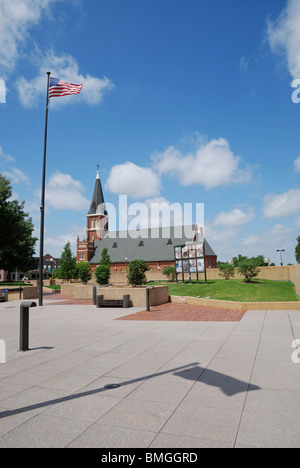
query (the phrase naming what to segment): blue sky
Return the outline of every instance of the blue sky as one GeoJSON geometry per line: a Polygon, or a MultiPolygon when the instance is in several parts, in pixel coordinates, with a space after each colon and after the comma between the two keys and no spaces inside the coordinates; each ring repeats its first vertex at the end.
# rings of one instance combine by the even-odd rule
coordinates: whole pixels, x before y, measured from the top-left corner
{"type": "Polygon", "coordinates": [[[82,95],[51,99],[49,114],[47,157],[47,184],[44,252],[59,257],[65,242],[71,241],[74,252],[77,235],[84,236],[87,214],[93,191],[98,163],[106,201],[117,206],[119,194],[128,194],[128,203],[157,201],[171,203],[204,203],[206,237],[220,259],[226,261],[239,253],[249,256],[263,254],[279,265],[278,249],[285,249],[284,263],[295,263],[294,251],[297,237],[300,233],[300,140],[299,136],[300,106],[292,96],[298,90],[300,75],[300,0],[255,0],[248,2],[233,0],[75,0],[2,0],[0,6],[0,171],[11,179],[15,197],[24,201],[36,227],[35,235],[39,238],[40,206],[47,72],[60,79],[83,85],[82,95]]]}

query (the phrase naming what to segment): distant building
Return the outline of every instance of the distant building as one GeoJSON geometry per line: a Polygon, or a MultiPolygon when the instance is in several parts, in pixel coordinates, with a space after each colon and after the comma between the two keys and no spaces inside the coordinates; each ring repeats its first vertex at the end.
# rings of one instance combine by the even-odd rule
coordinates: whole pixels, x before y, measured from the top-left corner
{"type": "MultiPolygon", "coordinates": [[[[143,260],[148,263],[151,270],[162,270],[167,266],[175,265],[174,248],[179,245],[183,245],[193,241],[194,227],[176,227],[149,229],[143,229],[139,231],[127,231],[109,232],[109,220],[104,199],[103,192],[98,168],[93,195],[89,211],[87,215],[87,225],[86,236],[83,240],[77,239],[77,248],[76,261],[88,261],[94,270],[100,262],[103,249],[107,247],[111,262],[111,271],[126,271],[130,262],[137,259],[143,260]]],[[[205,238],[206,268],[217,268],[217,256],[205,238]]]]}
{"type": "MultiPolygon", "coordinates": [[[[49,253],[43,256],[43,275],[44,279],[51,278],[53,271],[56,271],[59,267],[60,263],[60,259],[52,257],[49,253]]],[[[20,272],[16,271],[11,273],[11,281],[22,281],[25,277],[29,280],[35,280],[39,279],[39,269],[34,269],[27,272],[20,272]]],[[[9,280],[8,276],[8,272],[1,270],[1,274],[0,279],[3,282],[9,280]]],[[[39,264],[39,259],[35,258],[37,265],[39,264]]]]}

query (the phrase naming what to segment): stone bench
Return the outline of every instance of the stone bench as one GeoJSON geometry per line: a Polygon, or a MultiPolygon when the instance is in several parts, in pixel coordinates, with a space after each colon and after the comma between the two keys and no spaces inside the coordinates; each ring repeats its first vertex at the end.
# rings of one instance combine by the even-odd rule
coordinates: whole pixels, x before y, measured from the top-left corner
{"type": "Polygon", "coordinates": [[[96,300],[96,306],[97,308],[104,307],[118,307],[129,308],[130,306],[130,295],[123,295],[123,299],[104,299],[104,295],[97,295],[96,300]]]}

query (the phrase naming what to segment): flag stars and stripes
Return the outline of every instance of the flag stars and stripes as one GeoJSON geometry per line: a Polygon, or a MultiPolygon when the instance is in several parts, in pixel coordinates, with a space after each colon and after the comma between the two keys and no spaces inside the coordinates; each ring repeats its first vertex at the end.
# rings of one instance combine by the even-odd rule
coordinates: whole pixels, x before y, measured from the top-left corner
{"type": "Polygon", "coordinates": [[[78,85],[70,83],[65,82],[59,79],[50,77],[49,92],[49,99],[53,97],[57,97],[76,94],[80,94],[83,84],[78,85]]]}

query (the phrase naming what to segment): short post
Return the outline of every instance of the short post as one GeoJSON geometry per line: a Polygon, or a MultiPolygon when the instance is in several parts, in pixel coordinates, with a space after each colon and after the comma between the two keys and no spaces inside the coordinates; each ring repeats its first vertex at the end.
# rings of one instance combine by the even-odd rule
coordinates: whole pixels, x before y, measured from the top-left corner
{"type": "Polygon", "coordinates": [[[130,295],[123,295],[123,308],[129,308],[130,304],[130,295]]]}
{"type": "Polygon", "coordinates": [[[96,305],[97,291],[97,286],[94,286],[93,289],[93,304],[96,305]]]}
{"type": "Polygon", "coordinates": [[[27,301],[28,302],[22,302],[20,306],[20,336],[19,351],[25,351],[29,350],[29,308],[38,306],[35,302],[31,302],[27,301]]]}
{"type": "Polygon", "coordinates": [[[150,291],[154,289],[154,287],[148,287],[150,286],[146,287],[146,310],[147,312],[150,311],[150,307],[151,303],[150,298],[150,291]]]}

